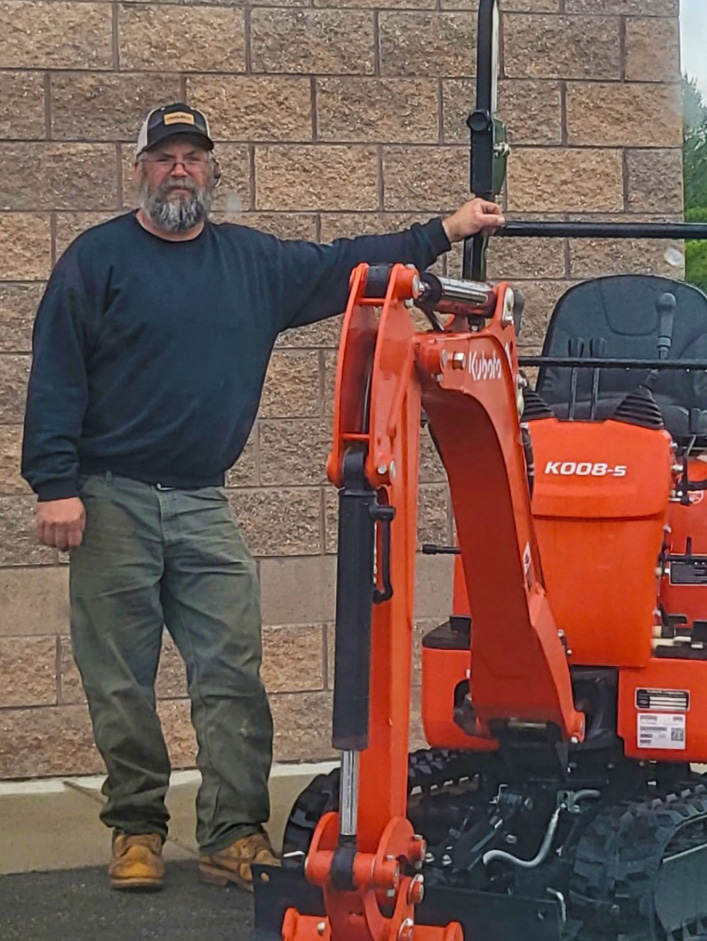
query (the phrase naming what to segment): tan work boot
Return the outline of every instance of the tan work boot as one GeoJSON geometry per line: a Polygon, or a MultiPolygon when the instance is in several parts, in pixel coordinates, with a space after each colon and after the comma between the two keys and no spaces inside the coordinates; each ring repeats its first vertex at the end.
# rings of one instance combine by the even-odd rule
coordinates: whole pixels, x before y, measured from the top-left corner
{"type": "Polygon", "coordinates": [[[247,891],[253,891],[253,875],[251,867],[252,863],[275,866],[281,866],[280,860],[275,855],[267,835],[261,832],[236,839],[229,847],[209,855],[200,855],[199,868],[201,880],[221,887],[231,883],[247,891]]]}
{"type": "Polygon", "coordinates": [[[154,832],[149,834],[115,834],[112,843],[112,857],[108,871],[111,887],[119,890],[144,889],[160,890],[163,886],[164,866],[162,855],[162,837],[154,832]]]}

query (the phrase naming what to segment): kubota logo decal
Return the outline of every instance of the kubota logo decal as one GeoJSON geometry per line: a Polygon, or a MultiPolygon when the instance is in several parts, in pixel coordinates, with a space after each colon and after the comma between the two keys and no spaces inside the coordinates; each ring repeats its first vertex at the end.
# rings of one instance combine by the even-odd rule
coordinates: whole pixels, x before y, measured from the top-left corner
{"type": "Polygon", "coordinates": [[[545,475],[572,476],[584,476],[603,477],[608,476],[625,477],[627,473],[627,465],[617,465],[612,467],[605,463],[600,463],[565,461],[548,461],[545,467],[545,475]]]}
{"type": "Polygon", "coordinates": [[[471,378],[475,381],[479,381],[495,379],[500,379],[502,375],[502,361],[494,352],[491,357],[487,357],[483,352],[479,355],[477,352],[473,352],[469,358],[469,362],[468,367],[471,378]]]}

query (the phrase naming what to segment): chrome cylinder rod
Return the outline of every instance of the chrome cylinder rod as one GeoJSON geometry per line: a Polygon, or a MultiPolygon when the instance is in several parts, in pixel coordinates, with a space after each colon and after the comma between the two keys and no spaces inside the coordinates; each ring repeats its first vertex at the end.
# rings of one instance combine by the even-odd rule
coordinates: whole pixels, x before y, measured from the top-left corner
{"type": "Polygon", "coordinates": [[[424,310],[430,309],[438,313],[466,316],[473,315],[491,316],[495,307],[496,297],[494,288],[488,283],[438,277],[426,271],[421,277],[421,295],[416,301],[417,306],[424,310]]]}
{"type": "Polygon", "coordinates": [[[340,837],[355,837],[357,830],[357,821],[359,778],[359,759],[360,753],[356,751],[343,751],[341,758],[340,797],[340,837]]]}

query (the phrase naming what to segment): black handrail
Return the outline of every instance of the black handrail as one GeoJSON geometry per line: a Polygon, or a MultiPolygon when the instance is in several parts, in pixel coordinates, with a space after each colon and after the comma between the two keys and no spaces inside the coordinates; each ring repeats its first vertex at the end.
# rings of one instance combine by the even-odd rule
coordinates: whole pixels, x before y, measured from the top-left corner
{"type": "Polygon", "coordinates": [[[647,223],[619,222],[564,222],[526,221],[524,222],[509,222],[495,235],[507,237],[588,238],[641,239],[674,239],[707,240],[707,223],[665,223],[661,222],[647,223]]]}
{"type": "Polygon", "coordinates": [[[678,371],[707,370],[707,360],[694,360],[690,359],[672,360],[625,358],[609,358],[531,355],[520,355],[518,365],[528,367],[532,366],[553,367],[590,368],[613,369],[648,369],[678,371]]]}

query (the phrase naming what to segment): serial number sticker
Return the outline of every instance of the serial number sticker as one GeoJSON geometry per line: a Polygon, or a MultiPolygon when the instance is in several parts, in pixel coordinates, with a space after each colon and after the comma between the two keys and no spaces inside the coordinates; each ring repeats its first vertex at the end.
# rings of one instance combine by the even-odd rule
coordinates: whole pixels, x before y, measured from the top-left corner
{"type": "Polygon", "coordinates": [[[655,749],[682,750],[686,749],[686,714],[650,713],[638,713],[637,718],[638,746],[642,748],[655,749]]]}
{"type": "Polygon", "coordinates": [[[689,691],[685,690],[637,688],[635,698],[635,704],[638,711],[653,711],[669,713],[687,712],[689,708],[689,691]]]}

